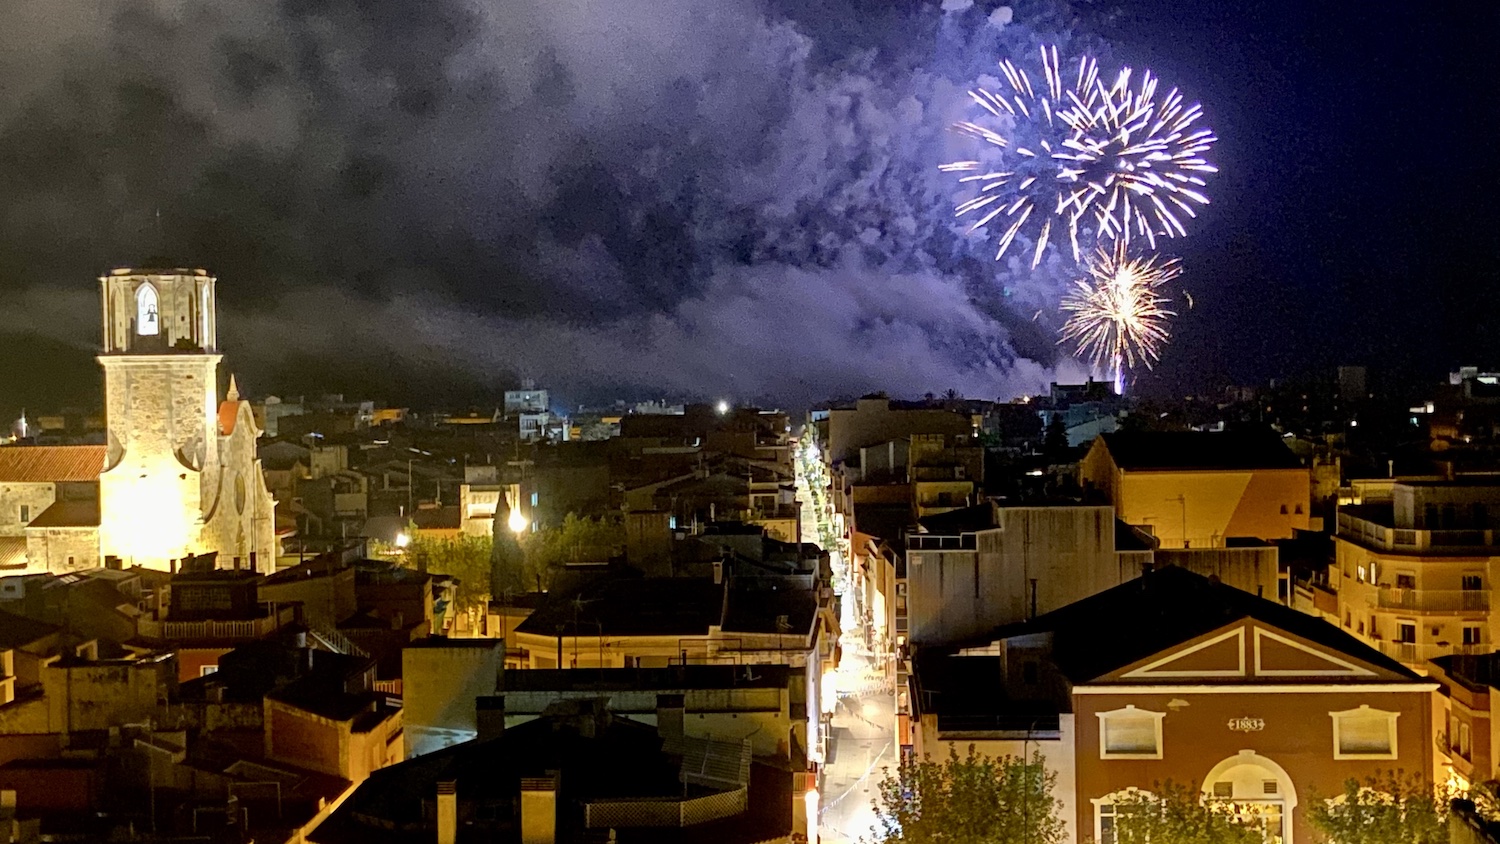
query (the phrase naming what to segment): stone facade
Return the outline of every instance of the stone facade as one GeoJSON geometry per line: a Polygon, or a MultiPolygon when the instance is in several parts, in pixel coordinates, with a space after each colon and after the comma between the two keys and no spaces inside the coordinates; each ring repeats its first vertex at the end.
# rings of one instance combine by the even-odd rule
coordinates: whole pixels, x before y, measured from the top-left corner
{"type": "Polygon", "coordinates": [[[47,482],[21,482],[0,484],[0,537],[23,537],[28,523],[43,512],[57,499],[56,483],[47,482]]]}
{"type": "Polygon", "coordinates": [[[102,278],[104,317],[104,353],[98,358],[105,372],[108,448],[100,485],[99,557],[118,557],[122,564],[166,570],[174,559],[217,551],[221,567],[231,567],[236,557],[245,565],[255,555],[258,568],[269,572],[277,555],[272,500],[254,449],[258,432],[248,403],[240,399],[232,381],[225,401],[218,401],[215,298],[215,280],[202,270],[141,271],[122,269],[102,278]]]}
{"type": "Polygon", "coordinates": [[[26,531],[28,569],[44,569],[48,572],[58,574],[98,567],[102,561],[100,556],[99,528],[90,526],[34,528],[26,531]]]}

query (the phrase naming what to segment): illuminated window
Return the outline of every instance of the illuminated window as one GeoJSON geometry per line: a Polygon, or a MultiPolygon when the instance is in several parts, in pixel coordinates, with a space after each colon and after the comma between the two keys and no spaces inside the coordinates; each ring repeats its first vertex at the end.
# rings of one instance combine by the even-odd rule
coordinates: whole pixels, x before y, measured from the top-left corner
{"type": "Polygon", "coordinates": [[[1162,759],[1162,721],[1165,714],[1138,709],[1132,705],[1121,709],[1097,714],[1100,721],[1100,759],[1162,759]]]}
{"type": "Polygon", "coordinates": [[[1367,571],[1365,565],[1359,565],[1357,568],[1357,580],[1362,583],[1367,581],[1367,571]]]}
{"type": "Polygon", "coordinates": [[[1397,758],[1396,731],[1396,720],[1399,713],[1372,709],[1367,705],[1362,705],[1358,709],[1330,712],[1333,722],[1334,759],[1377,759],[1392,760],[1397,758]]]}
{"type": "Polygon", "coordinates": [[[159,332],[159,317],[157,293],[153,285],[147,283],[138,288],[136,295],[137,301],[137,313],[136,326],[137,334],[143,336],[156,336],[159,332]]]}

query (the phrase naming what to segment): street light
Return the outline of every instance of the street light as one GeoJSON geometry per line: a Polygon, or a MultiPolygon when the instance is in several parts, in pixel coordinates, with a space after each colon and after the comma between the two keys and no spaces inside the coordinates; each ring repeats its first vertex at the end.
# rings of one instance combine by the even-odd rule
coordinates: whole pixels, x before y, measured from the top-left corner
{"type": "Polygon", "coordinates": [[[410,538],[405,532],[397,533],[395,540],[395,544],[398,549],[404,549],[410,544],[410,538]]]}
{"type": "Polygon", "coordinates": [[[730,409],[730,406],[727,400],[720,400],[716,406],[717,413],[722,416],[728,413],[730,409]]]}
{"type": "Polygon", "coordinates": [[[529,525],[528,520],[519,508],[512,508],[507,523],[510,530],[517,535],[524,533],[529,525]]]}

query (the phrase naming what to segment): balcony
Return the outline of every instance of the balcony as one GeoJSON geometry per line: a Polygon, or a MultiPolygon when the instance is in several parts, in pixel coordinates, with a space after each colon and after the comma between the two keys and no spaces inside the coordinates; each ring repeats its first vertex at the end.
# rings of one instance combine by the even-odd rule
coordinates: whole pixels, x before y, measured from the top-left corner
{"type": "Polygon", "coordinates": [[[238,620],[172,621],[143,617],[138,620],[138,633],[142,638],[165,640],[192,640],[243,641],[263,638],[281,627],[295,620],[295,607],[279,607],[276,612],[260,618],[238,620]]]}
{"type": "Polygon", "coordinates": [[[929,534],[908,534],[906,543],[908,551],[944,551],[977,550],[977,540],[974,533],[965,533],[957,536],[949,536],[929,534]]]}
{"type": "Polygon", "coordinates": [[[1490,653],[1495,647],[1485,644],[1437,644],[1402,642],[1392,642],[1377,639],[1375,643],[1382,654],[1399,662],[1412,665],[1417,665],[1441,656],[1471,654],[1478,655],[1490,653]]]}
{"type": "Polygon", "coordinates": [[[1447,554],[1480,553],[1500,556],[1500,547],[1496,543],[1495,530],[1419,530],[1388,527],[1372,520],[1341,511],[1338,516],[1338,536],[1372,549],[1409,554],[1447,554]]]}
{"type": "Polygon", "coordinates": [[[1384,609],[1405,610],[1415,612],[1455,613],[1468,612],[1485,612],[1489,610],[1489,594],[1487,590],[1436,590],[1381,587],[1378,591],[1375,600],[1375,606],[1384,609]]]}

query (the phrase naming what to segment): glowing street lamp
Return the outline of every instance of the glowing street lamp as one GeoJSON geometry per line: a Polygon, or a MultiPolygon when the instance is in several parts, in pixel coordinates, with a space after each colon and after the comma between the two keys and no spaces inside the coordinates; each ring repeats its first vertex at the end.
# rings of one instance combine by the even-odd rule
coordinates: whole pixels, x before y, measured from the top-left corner
{"type": "Polygon", "coordinates": [[[716,406],[716,410],[719,415],[726,415],[730,409],[729,401],[720,399],[716,406]]]}
{"type": "Polygon", "coordinates": [[[528,520],[520,510],[519,508],[512,508],[507,523],[510,530],[514,533],[519,535],[526,531],[528,524],[528,520]]]}

